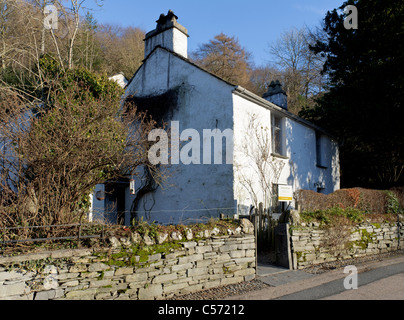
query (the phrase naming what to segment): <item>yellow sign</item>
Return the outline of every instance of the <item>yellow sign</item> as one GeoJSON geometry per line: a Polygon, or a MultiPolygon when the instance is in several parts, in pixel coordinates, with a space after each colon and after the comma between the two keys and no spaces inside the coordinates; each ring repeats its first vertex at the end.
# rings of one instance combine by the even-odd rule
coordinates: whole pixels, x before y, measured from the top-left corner
{"type": "Polygon", "coordinates": [[[283,202],[293,201],[293,191],[292,186],[286,185],[278,185],[278,201],[283,202]]]}

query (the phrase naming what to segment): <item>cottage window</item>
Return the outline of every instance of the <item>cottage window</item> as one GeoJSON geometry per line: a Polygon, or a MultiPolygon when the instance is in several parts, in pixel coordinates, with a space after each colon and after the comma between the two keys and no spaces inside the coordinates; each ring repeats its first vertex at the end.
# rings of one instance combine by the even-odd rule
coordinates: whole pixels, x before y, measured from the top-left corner
{"type": "Polygon", "coordinates": [[[317,131],[315,136],[316,138],[316,165],[321,168],[326,168],[325,160],[324,147],[323,148],[324,139],[322,135],[318,132],[317,131]]]}
{"type": "Polygon", "coordinates": [[[273,116],[272,119],[272,143],[273,153],[277,154],[278,155],[283,155],[282,152],[282,123],[281,118],[277,117],[278,116],[273,116]]]}

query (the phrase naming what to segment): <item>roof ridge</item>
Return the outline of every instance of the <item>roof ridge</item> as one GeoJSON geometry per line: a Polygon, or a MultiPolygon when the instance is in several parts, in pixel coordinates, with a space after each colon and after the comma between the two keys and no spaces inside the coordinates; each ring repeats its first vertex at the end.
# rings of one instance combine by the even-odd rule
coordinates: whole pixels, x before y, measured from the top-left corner
{"type": "Polygon", "coordinates": [[[175,52],[160,45],[156,45],[154,49],[142,60],[142,64],[134,74],[130,80],[125,88],[132,82],[132,80],[143,65],[145,61],[149,59],[149,58],[156,50],[160,48],[188,63],[203,71],[220,80],[231,86],[236,87],[237,85],[225,80],[222,78],[191,61],[190,59],[183,56],[175,52]]]}

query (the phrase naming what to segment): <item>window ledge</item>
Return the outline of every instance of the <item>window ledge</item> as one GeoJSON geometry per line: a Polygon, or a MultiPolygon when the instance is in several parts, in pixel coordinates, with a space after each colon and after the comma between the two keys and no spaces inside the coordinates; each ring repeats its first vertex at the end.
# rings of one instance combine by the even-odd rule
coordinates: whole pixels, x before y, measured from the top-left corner
{"type": "Polygon", "coordinates": [[[323,169],[328,169],[328,167],[327,166],[319,165],[317,163],[316,167],[323,169]]]}
{"type": "Polygon", "coordinates": [[[285,156],[275,153],[271,153],[271,156],[283,159],[289,159],[289,157],[285,156]]]}

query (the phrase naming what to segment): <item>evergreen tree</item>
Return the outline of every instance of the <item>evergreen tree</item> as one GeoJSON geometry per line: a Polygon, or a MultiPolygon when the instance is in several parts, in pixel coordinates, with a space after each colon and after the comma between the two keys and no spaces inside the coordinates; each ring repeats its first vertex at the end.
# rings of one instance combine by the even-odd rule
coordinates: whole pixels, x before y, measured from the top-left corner
{"type": "Polygon", "coordinates": [[[345,2],[339,8],[327,13],[324,22],[324,30],[328,36],[326,40],[318,42],[310,49],[326,58],[323,72],[329,77],[328,92],[319,99],[315,108],[303,110],[300,115],[322,126],[332,132],[340,142],[341,175],[342,187],[364,187],[385,188],[404,184],[404,128],[402,124],[404,95],[404,1],[382,0],[375,1],[359,0],[350,0],[345,2]],[[358,29],[345,29],[344,21],[351,12],[344,13],[344,8],[348,5],[355,5],[358,11],[358,29]]]}

